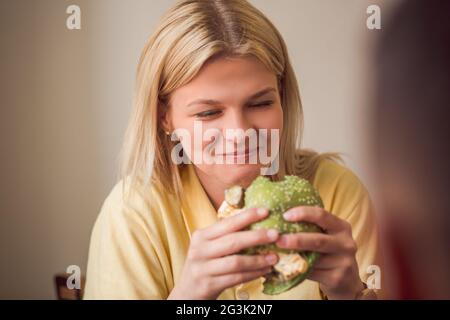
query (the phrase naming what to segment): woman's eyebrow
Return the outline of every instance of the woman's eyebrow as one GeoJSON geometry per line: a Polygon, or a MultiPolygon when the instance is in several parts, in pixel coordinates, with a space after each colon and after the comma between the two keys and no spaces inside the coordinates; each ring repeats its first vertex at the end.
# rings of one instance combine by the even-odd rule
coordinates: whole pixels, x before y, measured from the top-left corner
{"type": "Polygon", "coordinates": [[[276,92],[276,89],[272,87],[269,87],[259,91],[247,98],[247,100],[252,100],[260,97],[270,92],[276,92]]]}
{"type": "MultiPolygon", "coordinates": [[[[211,99],[197,99],[187,104],[187,108],[188,107],[195,104],[199,104],[216,105],[221,103],[220,101],[211,99]]],[[[247,100],[252,100],[262,96],[268,93],[273,91],[276,92],[276,89],[272,87],[268,87],[257,92],[248,97],[247,100]]]]}

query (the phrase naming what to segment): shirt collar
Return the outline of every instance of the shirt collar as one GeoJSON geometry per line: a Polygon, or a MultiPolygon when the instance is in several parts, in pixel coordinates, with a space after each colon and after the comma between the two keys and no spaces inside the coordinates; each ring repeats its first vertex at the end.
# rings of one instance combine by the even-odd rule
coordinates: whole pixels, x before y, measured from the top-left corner
{"type": "Polygon", "coordinates": [[[202,228],[210,226],[218,221],[216,210],[209,199],[206,192],[200,182],[194,168],[194,164],[188,164],[181,169],[181,178],[183,187],[182,202],[181,210],[188,230],[189,236],[196,230],[202,228]]]}

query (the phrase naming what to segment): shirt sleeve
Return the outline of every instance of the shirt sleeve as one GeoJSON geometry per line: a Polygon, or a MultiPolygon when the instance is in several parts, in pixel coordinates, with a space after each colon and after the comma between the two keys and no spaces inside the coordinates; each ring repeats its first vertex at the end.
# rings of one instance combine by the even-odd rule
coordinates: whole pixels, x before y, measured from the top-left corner
{"type": "Polygon", "coordinates": [[[369,285],[368,280],[372,284],[380,284],[382,273],[382,257],[380,251],[379,235],[376,217],[372,202],[367,189],[353,172],[340,164],[327,160],[325,164],[318,170],[317,182],[320,187],[319,191],[324,201],[325,209],[342,219],[350,223],[352,228],[352,234],[357,246],[356,258],[358,265],[360,277],[362,281],[369,285]],[[374,277],[380,277],[379,281],[374,277]]]}
{"type": "Polygon", "coordinates": [[[118,184],[104,202],[93,229],[90,243],[84,299],[164,299],[168,296],[168,292],[160,256],[162,251],[157,238],[148,228],[148,222],[138,210],[139,206],[129,206],[122,199],[121,184],[118,184]]]}
{"type": "Polygon", "coordinates": [[[369,285],[369,277],[371,285],[379,286],[381,281],[381,266],[382,264],[380,251],[379,236],[373,206],[367,191],[362,187],[360,198],[357,201],[355,206],[349,212],[348,216],[344,217],[352,225],[352,234],[357,246],[356,259],[358,263],[360,277],[365,283],[369,285]],[[377,276],[380,280],[375,280],[377,276]]]}

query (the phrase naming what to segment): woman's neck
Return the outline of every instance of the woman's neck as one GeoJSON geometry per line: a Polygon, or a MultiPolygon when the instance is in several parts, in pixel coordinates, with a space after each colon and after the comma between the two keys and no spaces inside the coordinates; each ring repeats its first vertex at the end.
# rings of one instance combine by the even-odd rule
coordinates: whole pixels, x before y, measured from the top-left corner
{"type": "Polygon", "coordinates": [[[196,174],[208,197],[217,212],[224,199],[224,193],[225,189],[229,187],[217,179],[213,179],[201,171],[194,167],[196,174]]]}

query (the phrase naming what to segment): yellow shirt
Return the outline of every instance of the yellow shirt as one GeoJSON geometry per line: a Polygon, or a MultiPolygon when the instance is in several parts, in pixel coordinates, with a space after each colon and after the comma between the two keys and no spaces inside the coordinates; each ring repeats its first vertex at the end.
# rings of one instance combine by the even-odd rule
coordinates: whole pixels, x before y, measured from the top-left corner
{"type": "MultiPolygon", "coordinates": [[[[117,184],[104,202],[92,232],[88,261],[87,276],[84,299],[166,299],[174,286],[178,283],[189,245],[191,235],[194,230],[205,227],[217,222],[216,212],[200,183],[192,166],[188,164],[182,174],[186,203],[181,205],[170,195],[153,188],[145,194],[137,191],[125,204],[122,198],[122,181],[117,184]]],[[[313,183],[323,200],[325,209],[351,224],[353,235],[358,247],[356,257],[359,267],[361,279],[365,282],[368,275],[366,271],[368,266],[377,263],[378,238],[371,203],[366,190],[357,177],[347,168],[331,160],[323,160],[317,170],[313,183]]],[[[222,292],[218,299],[321,299],[318,282],[307,280],[289,291],[274,296],[262,294],[262,277],[255,280],[229,288],[222,292]]]]}

